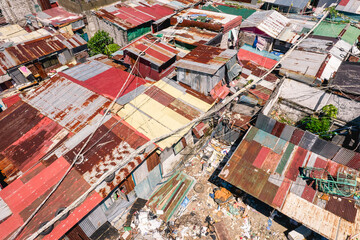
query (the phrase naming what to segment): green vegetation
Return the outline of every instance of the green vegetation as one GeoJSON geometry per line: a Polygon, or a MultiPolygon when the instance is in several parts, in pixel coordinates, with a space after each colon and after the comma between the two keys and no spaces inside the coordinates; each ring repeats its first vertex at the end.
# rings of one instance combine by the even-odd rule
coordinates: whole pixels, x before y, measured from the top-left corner
{"type": "Polygon", "coordinates": [[[318,115],[308,116],[299,121],[298,126],[305,130],[307,130],[313,133],[318,134],[321,138],[326,139],[330,139],[333,135],[334,134],[328,132],[331,126],[332,120],[336,118],[338,110],[334,105],[330,104],[323,107],[318,115]]]}
{"type": "Polygon", "coordinates": [[[109,51],[107,50],[107,46],[113,44],[113,39],[108,35],[110,34],[102,30],[100,30],[95,33],[95,35],[89,40],[88,44],[89,52],[90,56],[93,56],[97,54],[103,54],[108,55],[109,51]]]}
{"type": "Polygon", "coordinates": [[[106,46],[106,52],[105,50],[106,55],[110,56],[112,54],[120,49],[120,46],[117,44],[113,43],[106,46]]]}

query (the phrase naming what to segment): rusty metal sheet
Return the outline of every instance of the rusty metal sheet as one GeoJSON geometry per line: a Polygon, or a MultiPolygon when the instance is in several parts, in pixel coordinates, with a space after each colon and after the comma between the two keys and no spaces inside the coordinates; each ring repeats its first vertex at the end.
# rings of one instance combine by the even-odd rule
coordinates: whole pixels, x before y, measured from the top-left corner
{"type": "Polygon", "coordinates": [[[248,147],[246,151],[243,156],[243,160],[244,160],[252,164],[259,153],[262,147],[260,143],[256,142],[252,142],[248,147]]]}
{"type": "Polygon", "coordinates": [[[347,165],[353,158],[355,156],[355,152],[344,148],[340,148],[340,149],[337,153],[333,158],[332,161],[336,162],[343,165],[347,165]]]}
{"type": "Polygon", "coordinates": [[[270,205],[272,205],[272,203],[276,195],[279,188],[279,187],[270,182],[266,182],[266,183],[263,188],[259,196],[259,200],[260,199],[264,202],[270,205]]]}
{"type": "Polygon", "coordinates": [[[350,222],[354,223],[357,213],[357,209],[355,206],[355,200],[343,199],[337,197],[331,196],[330,197],[330,198],[326,205],[325,209],[346,220],[350,222]]]}
{"type": "Polygon", "coordinates": [[[298,146],[294,155],[288,168],[285,176],[289,179],[295,181],[297,177],[299,174],[299,166],[300,168],[303,164],[306,156],[308,152],[304,149],[298,146]]]}
{"type": "Polygon", "coordinates": [[[290,141],[292,143],[295,145],[298,145],[302,138],[305,132],[303,130],[296,128],[298,129],[295,129],[291,138],[290,141]]]}
{"type": "Polygon", "coordinates": [[[360,153],[355,153],[354,157],[351,159],[347,165],[348,166],[356,170],[360,170],[360,153]]]}
{"type": "Polygon", "coordinates": [[[276,152],[270,151],[262,165],[261,168],[262,169],[267,172],[274,173],[277,167],[280,160],[281,160],[282,156],[281,154],[277,154],[276,152]]]}
{"type": "Polygon", "coordinates": [[[264,146],[265,146],[271,149],[274,149],[278,141],[278,139],[277,137],[270,134],[264,131],[259,129],[255,136],[253,140],[264,146]]]}
{"type": "Polygon", "coordinates": [[[84,126],[94,123],[96,118],[100,118],[100,112],[104,110],[110,103],[109,100],[61,76],[56,75],[45,83],[35,90],[27,93],[25,101],[37,109],[43,114],[54,120],[72,132],[79,132],[84,126]]]}
{"type": "Polygon", "coordinates": [[[148,201],[147,206],[151,208],[155,213],[157,209],[158,210],[163,210],[164,214],[159,217],[165,221],[169,220],[177,209],[185,197],[188,192],[192,187],[195,181],[194,179],[182,172],[176,172],[164,185],[154,192],[148,201]]]}
{"type": "MultiPolygon", "coordinates": [[[[101,176],[115,166],[121,166],[134,149],[126,141],[126,139],[121,139],[112,131],[115,129],[108,129],[105,125],[101,125],[97,130],[89,142],[89,147],[96,143],[98,144],[92,148],[85,148],[82,163],[76,164],[75,168],[91,186],[95,184],[101,176]]],[[[115,179],[109,183],[104,182],[96,189],[102,197],[105,197],[133,171],[138,165],[142,163],[145,158],[143,153],[135,158],[125,166],[115,173],[115,179]]],[[[76,146],[63,156],[71,163],[76,155],[87,139],[87,136],[76,146]]]]}
{"type": "Polygon", "coordinates": [[[164,105],[166,107],[170,105],[176,98],[175,98],[161,89],[155,86],[151,86],[151,87],[147,89],[144,93],[153,99],[164,105]]]}
{"type": "Polygon", "coordinates": [[[281,136],[282,132],[286,125],[287,124],[281,123],[277,121],[275,124],[274,128],[272,130],[271,134],[276,136],[279,137],[281,136]]]}
{"type": "Polygon", "coordinates": [[[316,196],[316,192],[315,188],[316,188],[314,181],[311,182],[306,184],[302,194],[301,197],[306,200],[312,203],[314,200],[315,194],[316,196]]]}
{"type": "Polygon", "coordinates": [[[285,178],[282,183],[280,187],[279,187],[277,192],[273,200],[271,205],[272,205],[278,208],[281,208],[285,200],[286,196],[291,184],[291,181],[285,178]]]}

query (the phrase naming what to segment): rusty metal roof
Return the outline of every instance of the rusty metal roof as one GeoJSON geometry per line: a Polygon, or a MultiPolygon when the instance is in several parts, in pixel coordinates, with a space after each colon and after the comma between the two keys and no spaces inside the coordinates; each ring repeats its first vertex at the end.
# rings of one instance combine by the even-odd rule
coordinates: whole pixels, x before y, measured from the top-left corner
{"type": "MultiPolygon", "coordinates": [[[[272,130],[268,129],[271,133],[262,130],[252,126],[224,168],[219,175],[222,178],[233,185],[243,190],[280,211],[284,214],[298,221],[313,230],[330,239],[334,239],[337,233],[338,222],[340,218],[345,220],[346,224],[341,225],[339,231],[340,238],[346,238],[346,234],[355,234],[355,227],[358,223],[356,217],[358,209],[354,207],[355,201],[338,196],[336,201],[332,200],[324,201],[318,205],[319,198],[324,194],[314,189],[311,183],[305,181],[298,177],[299,173],[299,167],[303,166],[325,168],[331,175],[336,175],[338,169],[343,169],[350,172],[350,168],[335,162],[309,150],[287,141],[279,138],[285,125],[277,122],[273,126],[272,130]],[[315,208],[317,214],[314,216],[315,208]],[[315,221],[314,217],[319,219],[315,221]]],[[[311,148],[314,144],[308,144],[313,141],[305,133],[298,142],[303,146],[311,148]]]]}
{"type": "Polygon", "coordinates": [[[41,113],[54,120],[67,129],[72,132],[78,132],[87,125],[100,118],[101,116],[100,112],[110,104],[110,101],[104,97],[97,94],[61,76],[56,75],[38,88],[27,93],[26,96],[25,101],[34,107],[38,109],[41,113]]]}
{"type": "Polygon", "coordinates": [[[41,12],[36,13],[37,18],[44,23],[48,25],[49,24],[53,25],[55,27],[60,27],[82,19],[84,17],[69,12],[64,9],[61,7],[55,7],[43,11],[41,12]]]}
{"type": "Polygon", "coordinates": [[[168,7],[156,4],[149,6],[144,4],[140,4],[136,5],[135,3],[131,6],[121,3],[122,4],[117,4],[105,7],[99,10],[94,12],[95,15],[108,21],[116,25],[124,30],[132,29],[144,23],[149,22],[155,21],[162,18],[170,15],[174,13],[172,9],[168,7]]]}
{"type": "Polygon", "coordinates": [[[218,33],[211,31],[194,27],[181,27],[177,26],[176,28],[172,27],[167,28],[160,31],[159,34],[163,34],[165,38],[166,37],[170,37],[179,42],[181,42],[192,45],[204,44],[215,38],[218,34],[218,33]]]}
{"type": "Polygon", "coordinates": [[[210,74],[214,74],[233,57],[237,54],[237,50],[227,49],[223,49],[215,47],[203,45],[199,45],[193,50],[189,53],[183,58],[176,62],[175,65],[177,67],[210,74]]]}
{"type": "Polygon", "coordinates": [[[142,37],[123,48],[125,54],[129,52],[137,56],[144,51],[146,52],[140,57],[159,67],[166,63],[170,60],[174,58],[180,52],[168,44],[161,41],[156,41],[161,39],[152,36],[149,34],[142,37]]]}
{"type": "Polygon", "coordinates": [[[4,51],[0,52],[0,63],[1,71],[4,72],[4,70],[10,69],[21,64],[29,62],[38,59],[42,57],[62,50],[67,47],[58,39],[49,38],[47,39],[43,39],[20,44],[5,49],[4,51]]]}

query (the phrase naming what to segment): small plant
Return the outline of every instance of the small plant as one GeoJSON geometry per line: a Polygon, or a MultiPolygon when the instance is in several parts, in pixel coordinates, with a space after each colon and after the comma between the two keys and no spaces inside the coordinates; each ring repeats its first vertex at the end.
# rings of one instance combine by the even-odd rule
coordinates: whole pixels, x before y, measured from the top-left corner
{"type": "Polygon", "coordinates": [[[94,35],[89,41],[88,43],[88,47],[90,51],[90,56],[93,56],[99,54],[106,54],[106,49],[108,45],[113,44],[113,38],[110,37],[108,33],[102,30],[98,30],[94,35]]]}
{"type": "Polygon", "coordinates": [[[325,106],[321,109],[319,116],[308,116],[304,118],[298,122],[298,126],[305,130],[309,131],[315,134],[318,134],[321,138],[326,139],[330,139],[333,135],[333,133],[329,133],[329,130],[331,126],[332,120],[336,118],[337,116],[338,110],[334,105],[330,104],[325,106]]]}
{"type": "Polygon", "coordinates": [[[106,46],[105,54],[109,56],[121,48],[120,47],[118,44],[113,43],[106,46]]]}

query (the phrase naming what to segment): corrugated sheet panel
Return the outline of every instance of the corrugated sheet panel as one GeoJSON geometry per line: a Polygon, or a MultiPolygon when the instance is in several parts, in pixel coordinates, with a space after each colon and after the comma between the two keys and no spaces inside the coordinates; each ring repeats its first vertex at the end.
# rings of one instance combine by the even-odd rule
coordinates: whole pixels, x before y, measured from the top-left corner
{"type": "Polygon", "coordinates": [[[26,96],[26,101],[31,105],[38,109],[41,113],[47,116],[73,132],[77,132],[87,125],[92,123],[95,119],[100,117],[100,112],[110,104],[109,100],[92,92],[89,90],[63,77],[56,75],[34,91],[29,92],[26,96]]]}
{"type": "Polygon", "coordinates": [[[291,143],[289,143],[279,163],[277,167],[276,172],[282,175],[284,170],[288,164],[290,158],[293,152],[295,145],[291,143]]]}
{"type": "Polygon", "coordinates": [[[12,215],[12,211],[11,210],[1,197],[0,198],[0,221],[4,220],[5,219],[11,215],[12,215]]]}
{"type": "Polygon", "coordinates": [[[286,125],[287,124],[281,123],[277,121],[275,124],[273,129],[272,130],[271,134],[277,136],[275,137],[280,137],[286,125]]]}
{"type": "Polygon", "coordinates": [[[350,161],[347,165],[348,166],[354,169],[359,170],[360,170],[360,153],[355,153],[355,155],[350,161]]]}
{"type": "Polygon", "coordinates": [[[297,176],[295,181],[293,182],[291,186],[290,191],[291,192],[294,194],[295,194],[300,197],[301,197],[305,188],[306,184],[306,183],[303,179],[298,176],[297,176]]]}
{"type": "Polygon", "coordinates": [[[308,152],[304,149],[300,147],[297,147],[296,151],[288,168],[285,176],[289,179],[295,181],[299,173],[299,167],[303,166],[303,164],[305,160],[305,158],[308,152]]]}
{"type": "Polygon", "coordinates": [[[275,196],[271,205],[275,206],[276,207],[281,208],[284,202],[288,191],[291,185],[291,181],[285,178],[278,190],[275,196]]]}
{"type": "Polygon", "coordinates": [[[91,61],[89,61],[85,63],[75,66],[64,71],[62,72],[64,73],[75,79],[79,81],[85,81],[110,69],[112,67],[111,66],[95,60],[91,61]]]}
{"type": "Polygon", "coordinates": [[[259,153],[252,164],[253,166],[257,168],[261,168],[270,151],[270,149],[266,147],[262,147],[260,151],[259,152],[259,153]]]}
{"type": "Polygon", "coordinates": [[[312,203],[314,200],[316,194],[316,190],[314,189],[315,187],[315,183],[313,182],[311,182],[306,184],[302,194],[301,197],[306,200],[312,203]]]}
{"type": "Polygon", "coordinates": [[[318,136],[310,132],[306,131],[301,140],[299,143],[299,146],[307,150],[311,150],[311,149],[315,143],[318,138],[318,136]]]}
{"type": "Polygon", "coordinates": [[[354,200],[342,199],[336,197],[330,196],[330,198],[325,208],[327,210],[354,224],[357,213],[357,209],[355,206],[355,202],[354,200]]]}
{"type": "Polygon", "coordinates": [[[280,154],[274,153],[276,152],[271,151],[267,156],[264,162],[263,163],[261,168],[265,171],[271,173],[275,172],[276,169],[278,164],[281,159],[282,155],[280,154]]]}
{"type": "Polygon", "coordinates": [[[280,138],[284,139],[286,141],[290,141],[291,138],[295,129],[296,129],[295,127],[287,125],[286,124],[280,136],[280,138]]]}
{"type": "Polygon", "coordinates": [[[295,145],[298,145],[302,138],[305,132],[303,130],[296,128],[298,129],[295,129],[291,138],[290,141],[292,143],[295,145]]]}
{"type": "Polygon", "coordinates": [[[310,150],[315,153],[320,154],[322,150],[323,150],[327,143],[327,141],[319,138],[318,137],[310,150]]]}
{"type": "Polygon", "coordinates": [[[278,140],[278,138],[264,131],[259,129],[253,140],[273,150],[276,145],[278,140]]]}
{"type": "Polygon", "coordinates": [[[332,160],[335,162],[339,163],[343,165],[347,165],[353,158],[355,156],[355,152],[352,151],[344,148],[340,148],[340,149],[337,153],[332,160]]]}
{"type": "Polygon", "coordinates": [[[252,141],[256,134],[257,134],[258,128],[252,127],[248,130],[248,131],[244,139],[248,141],[252,141]]]}
{"type": "Polygon", "coordinates": [[[320,155],[326,157],[324,158],[332,159],[335,155],[340,149],[340,147],[330,142],[327,142],[323,149],[321,150],[320,155]]]}

